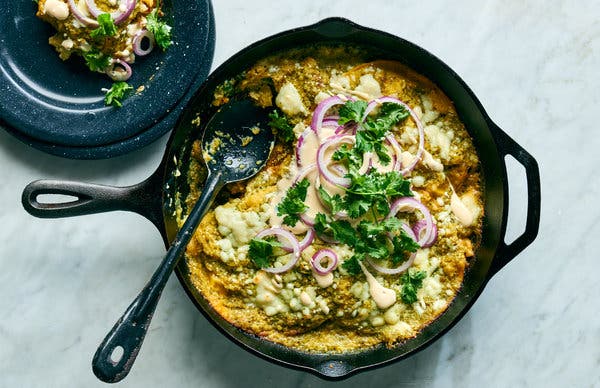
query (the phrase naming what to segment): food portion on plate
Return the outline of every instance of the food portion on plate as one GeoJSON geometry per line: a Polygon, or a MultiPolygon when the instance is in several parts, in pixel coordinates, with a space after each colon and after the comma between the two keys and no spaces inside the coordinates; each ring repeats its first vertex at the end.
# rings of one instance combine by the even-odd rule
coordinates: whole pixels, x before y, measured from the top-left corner
{"type": "MultiPolygon", "coordinates": [[[[264,59],[215,89],[213,104],[217,107],[238,96],[250,97],[259,105],[273,110],[270,123],[279,138],[264,169],[247,182],[229,185],[199,226],[185,255],[193,284],[221,316],[239,328],[282,345],[309,352],[348,352],[383,344],[390,347],[415,335],[446,310],[461,288],[465,273],[480,241],[483,212],[480,164],[472,141],[448,97],[431,81],[397,61],[379,60],[361,49],[342,46],[321,46],[287,51],[264,59]]],[[[201,144],[195,141],[187,179],[191,190],[187,197],[178,199],[189,209],[198,196],[206,175],[201,144]]],[[[185,214],[180,205],[179,221],[184,222],[185,214]]],[[[202,118],[191,123],[201,128],[202,118]]]]}
{"type": "Polygon", "coordinates": [[[49,38],[49,42],[57,51],[61,59],[66,60],[74,54],[83,58],[90,71],[104,73],[115,82],[110,89],[106,90],[105,104],[120,107],[124,98],[133,91],[133,87],[126,82],[133,73],[131,66],[137,58],[148,55],[156,45],[165,51],[171,44],[171,27],[161,20],[162,12],[159,0],[38,0],[37,16],[50,24],[57,30],[56,34],[49,38]]]}

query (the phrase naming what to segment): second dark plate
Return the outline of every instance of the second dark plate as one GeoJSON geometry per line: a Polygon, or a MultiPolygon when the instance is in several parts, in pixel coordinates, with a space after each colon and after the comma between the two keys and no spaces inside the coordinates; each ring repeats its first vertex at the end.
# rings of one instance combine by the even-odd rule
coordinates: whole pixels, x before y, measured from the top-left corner
{"type": "Polygon", "coordinates": [[[0,20],[5,20],[5,26],[0,31],[0,124],[22,141],[43,151],[68,158],[87,159],[105,158],[129,152],[151,142],[172,128],[182,108],[210,71],[214,50],[214,19],[210,0],[194,0],[186,3],[166,1],[163,8],[173,29],[175,43],[165,53],[157,49],[148,56],[140,59],[132,66],[134,73],[129,81],[136,89],[143,84],[144,90],[126,99],[120,109],[104,106],[102,88],[110,87],[110,79],[100,74],[91,73],[80,60],[73,58],[63,62],[46,40],[54,33],[50,26],[35,17],[35,2],[10,2],[0,9],[0,20]]]}

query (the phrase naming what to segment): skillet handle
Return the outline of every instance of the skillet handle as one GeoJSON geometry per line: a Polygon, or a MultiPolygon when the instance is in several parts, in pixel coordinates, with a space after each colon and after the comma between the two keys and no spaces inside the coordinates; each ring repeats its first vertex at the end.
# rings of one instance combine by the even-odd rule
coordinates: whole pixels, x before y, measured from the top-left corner
{"type": "MultiPolygon", "coordinates": [[[[499,253],[492,264],[492,274],[496,273],[535,240],[538,233],[540,220],[541,196],[541,189],[539,168],[535,159],[503,131],[496,125],[492,123],[496,130],[498,144],[505,170],[506,168],[505,155],[511,155],[525,168],[528,194],[528,200],[526,224],[524,232],[510,244],[504,243],[505,235],[503,236],[498,249],[499,253]]],[[[508,210],[508,193],[505,198],[504,208],[508,210]]]]}
{"type": "Polygon", "coordinates": [[[37,218],[56,218],[77,216],[119,210],[130,211],[140,214],[152,222],[158,229],[162,230],[161,192],[162,187],[160,174],[158,170],[144,181],[135,185],[124,187],[119,187],[71,181],[51,180],[38,180],[27,185],[22,194],[22,204],[26,211],[37,218]],[[77,199],[67,202],[38,202],[39,195],[56,194],[75,197],[77,199]]]}

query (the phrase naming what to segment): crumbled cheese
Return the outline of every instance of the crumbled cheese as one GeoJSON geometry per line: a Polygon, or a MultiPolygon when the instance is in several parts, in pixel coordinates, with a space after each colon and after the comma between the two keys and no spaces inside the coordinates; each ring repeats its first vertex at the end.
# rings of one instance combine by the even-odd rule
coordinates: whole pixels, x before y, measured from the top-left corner
{"type": "Polygon", "coordinates": [[[68,18],[69,14],[69,9],[68,5],[64,2],[60,0],[47,0],[44,5],[44,12],[50,16],[62,21],[68,18]]]}
{"type": "Polygon", "coordinates": [[[74,44],[74,42],[70,39],[66,39],[62,41],[61,46],[67,50],[69,50],[73,48],[74,44]]]}
{"type": "Polygon", "coordinates": [[[451,139],[449,135],[443,131],[436,125],[428,125],[424,128],[426,137],[432,147],[439,149],[441,159],[445,160],[449,160],[450,151],[450,147],[451,139]]]}
{"type": "Polygon", "coordinates": [[[320,103],[324,100],[332,96],[324,92],[320,91],[317,94],[314,99],[315,104],[319,104],[320,103]]]}
{"type": "Polygon", "coordinates": [[[412,184],[416,187],[422,187],[425,183],[425,178],[422,176],[419,175],[412,178],[412,184]]]}
{"type": "Polygon", "coordinates": [[[385,321],[383,317],[379,316],[376,316],[371,319],[371,325],[375,327],[382,326],[385,324],[385,321]]]}
{"type": "Polygon", "coordinates": [[[335,89],[350,89],[351,85],[350,86],[350,81],[348,77],[341,75],[336,74],[338,73],[332,72],[332,74],[330,78],[330,86],[335,89]]]}
{"type": "Polygon", "coordinates": [[[359,85],[355,89],[355,91],[363,93],[367,95],[369,100],[377,98],[382,96],[381,88],[380,85],[371,74],[367,74],[360,77],[360,81],[359,85]]]}
{"type": "Polygon", "coordinates": [[[439,280],[439,276],[427,276],[423,281],[423,286],[417,291],[417,296],[419,300],[423,300],[424,298],[428,298],[437,299],[442,290],[442,286],[439,280]]]}
{"type": "Polygon", "coordinates": [[[288,82],[282,86],[276,98],[276,104],[285,114],[292,115],[300,114],[301,113],[305,115],[309,113],[308,112],[302,101],[302,99],[298,91],[292,83],[288,82]]]}
{"type": "Polygon", "coordinates": [[[257,305],[264,310],[266,315],[271,316],[281,312],[285,312],[289,311],[288,306],[277,295],[278,289],[271,284],[270,277],[263,271],[259,271],[254,280],[257,285],[256,290],[256,295],[255,300],[257,305]]]}
{"type": "Polygon", "coordinates": [[[426,265],[429,257],[429,248],[424,248],[426,249],[419,249],[416,254],[415,257],[413,264],[414,266],[423,267],[426,265]]]}
{"type": "Polygon", "coordinates": [[[227,262],[235,258],[235,251],[233,248],[231,241],[228,239],[223,239],[216,241],[216,245],[220,248],[221,252],[220,253],[220,258],[225,262],[227,262]]]}
{"type": "Polygon", "coordinates": [[[215,216],[218,223],[218,231],[224,237],[230,239],[232,246],[237,248],[248,243],[258,232],[266,227],[265,223],[257,212],[252,211],[242,212],[238,211],[235,207],[227,206],[218,206],[215,210],[215,216]]]}

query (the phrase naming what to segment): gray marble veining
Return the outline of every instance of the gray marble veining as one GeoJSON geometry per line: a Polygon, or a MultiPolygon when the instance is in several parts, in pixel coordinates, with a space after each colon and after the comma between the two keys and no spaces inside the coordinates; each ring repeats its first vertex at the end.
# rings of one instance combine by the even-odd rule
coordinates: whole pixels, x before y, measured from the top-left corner
{"type": "MultiPolygon", "coordinates": [[[[358,23],[391,32],[425,47],[450,65],[472,87],[493,120],[539,161],[542,177],[542,221],[538,240],[493,278],[468,314],[449,332],[433,345],[405,361],[352,377],[338,386],[376,387],[600,387],[600,335],[598,269],[600,222],[600,199],[598,114],[600,103],[600,4],[599,0],[571,1],[462,1],[317,1],[219,0],[214,2],[217,28],[216,66],[247,44],[282,30],[308,24],[329,16],[345,16],[358,23]]],[[[27,215],[20,206],[21,189],[29,182],[40,177],[64,178],[119,185],[134,184],[149,175],[159,163],[166,138],[130,155],[103,161],[69,161],[46,155],[27,147],[0,130],[0,231],[0,387],[84,387],[103,386],[91,373],[91,358],[99,342],[152,272],[165,250],[153,226],[135,214],[115,213],[60,220],[38,220],[27,215]]],[[[325,387],[337,385],[307,374],[273,365],[242,350],[221,335],[199,314],[173,277],[166,288],[148,336],[131,374],[118,387],[174,386],[179,387],[325,387]]],[[[511,216],[514,237],[522,227],[526,185],[521,179],[510,183],[515,194],[511,216]]]]}

